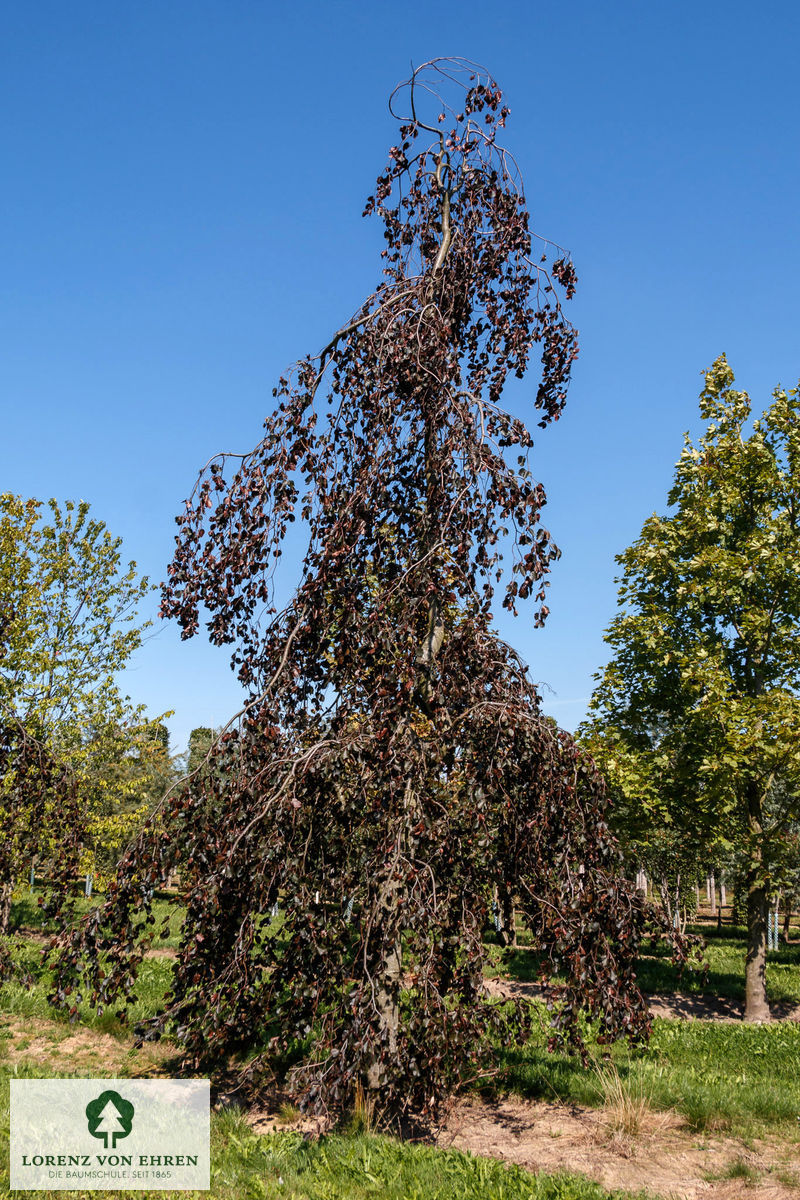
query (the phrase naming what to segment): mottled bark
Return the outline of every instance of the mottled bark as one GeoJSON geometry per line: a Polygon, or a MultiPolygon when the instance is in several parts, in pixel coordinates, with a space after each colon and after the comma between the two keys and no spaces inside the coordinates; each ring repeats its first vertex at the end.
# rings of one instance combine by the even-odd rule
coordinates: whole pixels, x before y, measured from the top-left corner
{"type": "Polygon", "coordinates": [[[748,939],[746,961],[746,996],[744,1020],[754,1022],[770,1021],[771,1016],[767,1000],[766,985],[767,915],[767,899],[764,887],[751,882],[754,871],[748,873],[748,895],[747,899],[748,919],[748,939]]]}
{"type": "MultiPolygon", "coordinates": [[[[375,984],[375,1006],[381,1031],[381,1040],[390,1061],[396,1060],[400,1017],[399,1002],[402,974],[402,952],[401,941],[398,934],[388,952],[382,971],[375,984]]],[[[367,1087],[372,1090],[380,1089],[385,1085],[387,1072],[384,1058],[379,1054],[374,1057],[367,1070],[367,1087]]],[[[387,901],[391,903],[388,894],[387,901]]]]}
{"type": "Polygon", "coordinates": [[[7,934],[10,920],[10,913],[13,890],[13,886],[9,883],[0,884],[0,935],[7,934]]]}
{"type": "Polygon", "coordinates": [[[504,886],[498,888],[500,901],[501,921],[500,941],[503,945],[515,947],[517,943],[516,932],[516,912],[511,892],[504,886]]]}
{"type": "Polygon", "coordinates": [[[414,792],[409,780],[405,786],[403,799],[404,827],[377,904],[376,928],[388,931],[384,943],[384,956],[373,979],[374,1006],[380,1031],[380,1036],[375,1053],[367,1069],[367,1085],[369,1089],[380,1089],[385,1085],[387,1077],[387,1063],[394,1063],[397,1057],[398,1039],[400,1024],[400,994],[402,982],[402,941],[398,919],[398,908],[402,901],[401,883],[398,876],[400,856],[410,857],[413,853],[414,841],[411,830],[414,818],[414,792]]]}
{"type": "Polygon", "coordinates": [[[772,1019],[767,999],[766,981],[767,927],[768,900],[763,874],[763,838],[761,796],[756,785],[752,782],[748,788],[747,802],[750,839],[750,857],[747,874],[747,926],[748,930],[745,978],[745,1007],[744,1020],[750,1022],[765,1022],[772,1019]]]}

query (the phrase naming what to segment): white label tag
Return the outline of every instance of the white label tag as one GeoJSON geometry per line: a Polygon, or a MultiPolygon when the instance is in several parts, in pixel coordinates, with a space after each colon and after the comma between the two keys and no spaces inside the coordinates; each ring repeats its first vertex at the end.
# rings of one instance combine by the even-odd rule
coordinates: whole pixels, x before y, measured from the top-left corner
{"type": "Polygon", "coordinates": [[[209,1130],[210,1114],[210,1083],[206,1080],[75,1079],[11,1079],[10,1184],[13,1190],[166,1189],[208,1190],[210,1181],[209,1130]]]}

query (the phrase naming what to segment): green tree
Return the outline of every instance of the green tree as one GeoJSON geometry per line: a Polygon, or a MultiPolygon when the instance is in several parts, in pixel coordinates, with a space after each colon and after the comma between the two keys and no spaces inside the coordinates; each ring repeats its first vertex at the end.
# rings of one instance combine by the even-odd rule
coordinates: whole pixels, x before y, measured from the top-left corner
{"type": "Polygon", "coordinates": [[[723,355],[706,375],[699,408],[707,427],[695,445],[687,434],[668,499],[670,516],[650,516],[635,543],[616,559],[623,569],[619,599],[621,609],[605,635],[614,653],[592,698],[589,723],[581,732],[635,820],[678,827],[693,833],[699,853],[736,847],[746,856],[748,943],[745,1020],[769,1019],[765,979],[767,906],[782,840],[800,805],[800,697],[800,430],[798,390],[775,389],[772,402],[760,419],[752,420],[750,396],[733,388],[734,374],[723,355]]]}
{"type": "MultiPolygon", "coordinates": [[[[152,588],[146,579],[138,576],[135,563],[122,564],[121,539],[112,537],[103,522],[92,517],[87,502],[47,503],[3,493],[0,498],[0,712],[10,748],[19,729],[72,774],[82,798],[87,825],[83,867],[94,868],[99,850],[107,867],[130,838],[138,822],[131,814],[152,802],[156,776],[167,764],[158,725],[120,692],[115,678],[141,643],[146,624],[137,619],[137,606],[152,588]]],[[[51,862],[57,850],[55,828],[36,821],[37,836],[19,841],[19,853],[6,855],[6,872],[0,885],[6,894],[34,858],[51,862]]],[[[0,780],[0,797],[14,795],[17,827],[22,819],[12,768],[0,780]]],[[[17,762],[16,752],[9,749],[7,763],[17,762]]]]}
{"type": "Polygon", "coordinates": [[[208,755],[215,738],[215,731],[208,727],[196,727],[190,732],[187,759],[187,772],[191,773],[201,766],[208,755]]]}
{"type": "Polygon", "coordinates": [[[145,815],[153,810],[180,776],[183,765],[182,756],[170,754],[168,728],[161,722],[145,720],[142,724],[134,727],[123,725],[110,726],[102,731],[91,775],[85,775],[83,781],[84,793],[93,795],[88,828],[88,842],[93,848],[94,865],[103,878],[113,871],[121,852],[138,831],[145,815]]]}
{"type": "Polygon", "coordinates": [[[112,537],[103,522],[89,517],[89,503],[49,501],[50,523],[42,519],[42,503],[5,494],[0,497],[0,544],[4,550],[1,584],[6,626],[0,685],[0,702],[22,719],[48,729],[63,749],[68,749],[70,740],[99,714],[122,701],[114,677],[140,645],[145,624],[137,622],[136,607],[151,589],[146,578],[139,579],[133,561],[124,569],[120,555],[121,539],[112,537]]]}

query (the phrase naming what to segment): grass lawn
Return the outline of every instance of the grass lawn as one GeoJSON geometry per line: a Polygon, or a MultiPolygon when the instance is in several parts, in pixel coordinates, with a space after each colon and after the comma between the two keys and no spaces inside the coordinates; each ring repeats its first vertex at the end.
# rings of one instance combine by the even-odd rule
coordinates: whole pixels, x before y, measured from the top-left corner
{"type": "Polygon", "coordinates": [[[800,1025],[788,1022],[764,1026],[747,1026],[732,1022],[655,1020],[650,1043],[637,1049],[620,1042],[612,1047],[609,1067],[600,1058],[606,1048],[589,1043],[594,1064],[587,1069],[572,1055],[547,1053],[544,1031],[521,1047],[503,1049],[500,1056],[505,1069],[494,1086],[529,1097],[599,1106],[606,1102],[610,1088],[618,1089],[657,1110],[671,1109],[681,1114],[691,1128],[701,1131],[724,1131],[747,1138],[778,1130],[791,1140],[800,1142],[800,1025]]]}
{"type": "MultiPolygon", "coordinates": [[[[582,1177],[564,1174],[535,1176],[517,1167],[455,1151],[402,1142],[394,1138],[354,1131],[334,1133],[316,1140],[305,1140],[301,1133],[277,1132],[265,1135],[254,1135],[241,1112],[230,1110],[211,1113],[211,1192],[137,1192],[144,1198],[213,1197],[222,1200],[244,1200],[251,1197],[287,1200],[363,1200],[379,1197],[383,1200],[628,1200],[632,1193],[610,1192],[582,1177]]],[[[69,1074],[55,1063],[49,1072],[30,1062],[4,1063],[0,1040],[0,1197],[8,1195],[9,1079],[69,1074]]],[[[25,1193],[33,1197],[58,1197],[64,1193],[38,1191],[25,1193]]],[[[115,1196],[115,1192],[72,1192],[76,1196],[115,1196]]],[[[115,1063],[115,1074],[125,1076],[124,1063],[115,1063]]]]}
{"type": "MultiPolygon", "coordinates": [[[[654,1109],[673,1109],[683,1115],[691,1127],[700,1130],[726,1130],[746,1138],[777,1126],[793,1140],[800,1138],[800,1023],[784,1022],[758,1026],[738,1022],[655,1020],[650,1044],[640,1049],[617,1043],[611,1050],[612,1078],[634,1096],[648,1102],[654,1109]]],[[[725,926],[721,934],[707,928],[693,927],[706,938],[707,974],[689,968],[680,974],[664,946],[649,950],[638,963],[637,974],[642,991],[649,994],[684,993],[744,1001],[745,929],[725,926]]],[[[542,1030],[524,1047],[504,1048],[502,1086],[525,1096],[602,1105],[610,1085],[599,1066],[587,1071],[574,1056],[546,1053],[546,1015],[542,1006],[542,1030]]],[[[800,944],[792,944],[768,955],[767,983],[770,1002],[789,1006],[800,1004],[800,944]]],[[[503,949],[492,947],[493,972],[521,982],[533,982],[539,977],[536,956],[524,947],[503,949]]],[[[598,1063],[606,1048],[591,1045],[592,1056],[598,1063]]]]}
{"type": "MultiPolygon", "coordinates": [[[[229,1111],[211,1114],[211,1192],[142,1191],[134,1194],[154,1200],[176,1200],[180,1197],[213,1197],[219,1200],[358,1200],[592,1200],[623,1200],[623,1192],[609,1192],[584,1178],[562,1174],[534,1176],[518,1168],[487,1159],[364,1133],[338,1133],[307,1142],[300,1133],[278,1132],[267,1135],[254,1135],[241,1114],[229,1111]]],[[[0,1180],[8,1181],[9,1075],[0,1075],[0,1136],[3,1148],[0,1180]]],[[[72,1192],[72,1196],[116,1196],[116,1192],[72,1192]]],[[[63,1192],[27,1192],[30,1197],[61,1197],[63,1192]]],[[[25,1068],[15,1074],[29,1077],[40,1072],[25,1068]]],[[[0,1181],[0,1196],[11,1196],[0,1181]]]]}
{"type": "MultiPolygon", "coordinates": [[[[709,969],[705,981],[699,972],[685,971],[682,976],[669,960],[669,953],[662,947],[654,950],[640,960],[637,970],[638,978],[643,991],[648,993],[671,992],[700,993],[744,1001],[744,975],[746,944],[746,931],[743,927],[727,926],[719,933],[710,933],[707,927],[690,926],[688,931],[700,933],[706,940],[705,958],[709,969]]],[[[782,943],[779,950],[769,952],[767,958],[767,987],[770,1003],[800,1005],[800,942],[787,945],[782,943]]]]}
{"type": "MultiPolygon", "coordinates": [[[[308,1141],[296,1132],[254,1135],[242,1112],[229,1110],[212,1112],[211,1193],[196,1193],[226,1200],[281,1197],[285,1200],[364,1200],[369,1197],[391,1200],[627,1200],[631,1193],[606,1190],[582,1176],[562,1174],[532,1174],[513,1165],[351,1129],[308,1141]]],[[[8,1196],[9,1079],[15,1077],[169,1075],[172,1049],[167,1042],[134,1050],[127,1032],[112,1011],[99,1015],[82,1005],[77,1023],[71,1024],[47,1004],[47,980],[39,965],[41,943],[28,938],[21,953],[36,982],[29,990],[12,981],[0,987],[0,1196],[8,1196]]],[[[137,1002],[130,1011],[131,1021],[150,1015],[169,986],[172,965],[168,956],[145,960],[136,985],[137,1002]]],[[[41,913],[27,897],[14,906],[14,925],[32,933],[42,929],[41,913]]],[[[155,949],[177,946],[177,914],[161,901],[159,916],[172,913],[169,935],[154,941],[155,949]]],[[[137,1192],[165,1200],[191,1193],[137,1192]]],[[[112,1192],[75,1193],[79,1196],[116,1195],[112,1192]]],[[[60,1196],[55,1192],[30,1192],[31,1196],[60,1196]]],[[[82,900],[78,906],[85,911],[90,904],[82,900]]]]}
{"type": "MultiPolygon", "coordinates": [[[[537,1032],[527,1044],[498,1049],[499,1073],[481,1093],[492,1098],[505,1094],[591,1106],[607,1106],[628,1097],[650,1109],[678,1112],[690,1130],[742,1138],[777,1137],[800,1162],[800,1026],[790,1021],[750,1027],[736,1022],[656,1020],[648,1046],[615,1045],[604,1062],[605,1049],[589,1040],[594,1065],[586,1069],[576,1057],[546,1052],[548,1018],[544,1005],[534,1002],[541,1018],[537,1032]]],[[[357,1200],[370,1196],[398,1200],[517,1200],[603,1200],[620,1196],[576,1175],[532,1175],[515,1166],[351,1129],[308,1141],[294,1131],[256,1135],[237,1111],[220,1111],[212,1114],[212,1197],[290,1197],[299,1200],[357,1200]]],[[[37,965],[40,946],[29,940],[23,953],[38,982],[29,991],[12,982],[0,988],[0,1123],[8,1124],[8,1079],[13,1075],[123,1076],[130,1074],[176,1074],[170,1068],[171,1046],[133,1050],[127,1033],[113,1013],[97,1014],[82,1008],[76,1027],[51,1010],[46,1001],[46,981],[37,965]],[[85,1033],[85,1045],[73,1037],[76,1028],[85,1033]]],[[[738,999],[743,995],[744,943],[741,929],[708,938],[706,981],[687,972],[681,980],[665,955],[654,951],[640,963],[640,979],[647,992],[700,991],[738,999]]],[[[769,957],[768,982],[771,1000],[800,1002],[800,946],[790,946],[769,957]]],[[[171,958],[154,956],[143,963],[132,1020],[151,1014],[170,983],[171,958]]],[[[513,951],[492,947],[493,970],[522,981],[536,978],[535,956],[523,948],[513,951]]],[[[28,899],[15,907],[15,923],[28,931],[40,925],[36,908],[28,899]]],[[[176,946],[178,913],[160,901],[161,914],[171,914],[171,929],[155,946],[176,946]]],[[[7,1131],[2,1152],[7,1155],[7,1131]]]]}
{"type": "MultiPolygon", "coordinates": [[[[706,926],[690,926],[688,931],[700,934],[705,940],[704,959],[708,966],[707,974],[690,967],[681,971],[671,963],[669,949],[662,945],[647,949],[637,964],[637,976],[640,987],[646,994],[675,993],[706,995],[744,1001],[746,931],[743,927],[725,926],[720,934],[706,926]]],[[[782,942],[779,950],[769,952],[767,958],[767,986],[770,1003],[793,1005],[800,1004],[800,940],[787,945],[782,942]]],[[[491,964],[488,974],[502,976],[522,982],[537,982],[539,958],[522,943],[516,948],[502,948],[496,944],[487,945],[491,964]]]]}

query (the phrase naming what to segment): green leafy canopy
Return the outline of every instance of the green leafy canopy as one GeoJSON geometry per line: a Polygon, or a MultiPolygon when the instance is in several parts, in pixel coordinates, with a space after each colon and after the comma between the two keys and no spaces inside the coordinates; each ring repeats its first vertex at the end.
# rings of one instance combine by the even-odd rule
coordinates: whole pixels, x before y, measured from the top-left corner
{"type": "Polygon", "coordinates": [[[666,823],[692,832],[698,854],[739,846],[750,860],[749,888],[760,906],[774,881],[771,874],[783,835],[798,811],[800,696],[800,429],[798,389],[775,388],[770,406],[755,420],[749,394],[734,388],[734,373],[723,355],[706,374],[699,409],[706,428],[695,443],[687,433],[668,498],[670,513],[648,517],[637,540],[616,559],[622,569],[618,611],[605,636],[613,655],[599,679],[581,735],[623,801],[620,815],[632,833],[646,844],[648,827],[657,836],[666,823]]]}
{"type": "Polygon", "coordinates": [[[4,894],[37,858],[41,865],[57,856],[66,831],[43,812],[29,792],[19,794],[19,779],[33,779],[23,761],[29,747],[38,764],[50,758],[70,774],[80,794],[85,825],[81,838],[84,868],[99,866],[110,866],[139,823],[138,811],[160,797],[171,771],[161,726],[120,692],[117,676],[140,645],[149,622],[138,619],[137,607],[153,589],[146,578],[139,578],[135,563],[122,563],[120,538],[113,537],[102,521],[92,517],[88,502],[42,502],[5,493],[0,496],[0,721],[3,727],[4,767],[0,779],[0,812],[6,832],[0,886],[4,894]]]}

